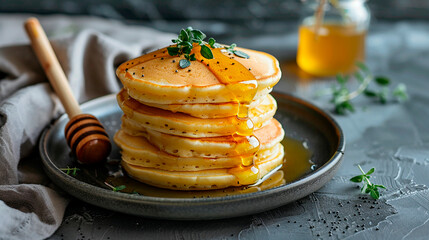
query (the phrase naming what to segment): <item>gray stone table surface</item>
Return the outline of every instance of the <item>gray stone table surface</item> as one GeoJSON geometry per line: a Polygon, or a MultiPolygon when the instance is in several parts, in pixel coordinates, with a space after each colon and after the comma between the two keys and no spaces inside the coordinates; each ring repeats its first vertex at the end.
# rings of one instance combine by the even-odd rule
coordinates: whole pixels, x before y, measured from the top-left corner
{"type": "MultiPolygon", "coordinates": [[[[362,97],[356,100],[357,112],[342,116],[333,115],[344,130],[347,143],[344,161],[336,176],[322,189],[294,203],[263,213],[230,219],[211,221],[171,221],[147,219],[109,211],[75,200],[68,206],[63,223],[51,239],[256,239],[344,239],[429,239],[429,233],[429,35],[429,22],[405,22],[383,23],[373,23],[367,39],[367,64],[374,73],[385,75],[391,78],[394,85],[402,82],[407,85],[411,100],[402,104],[391,102],[385,105],[372,102],[362,97]],[[377,203],[361,194],[356,184],[349,182],[349,178],[358,173],[357,164],[366,169],[375,167],[374,182],[385,185],[388,190],[383,190],[381,198],[377,203]]],[[[328,98],[313,98],[317,92],[330,86],[334,79],[314,79],[299,71],[294,61],[297,38],[296,30],[285,34],[257,36],[253,38],[231,37],[230,41],[236,42],[247,47],[268,51],[278,57],[282,62],[283,78],[274,90],[290,93],[308,100],[327,110],[332,109],[328,98]]]]}

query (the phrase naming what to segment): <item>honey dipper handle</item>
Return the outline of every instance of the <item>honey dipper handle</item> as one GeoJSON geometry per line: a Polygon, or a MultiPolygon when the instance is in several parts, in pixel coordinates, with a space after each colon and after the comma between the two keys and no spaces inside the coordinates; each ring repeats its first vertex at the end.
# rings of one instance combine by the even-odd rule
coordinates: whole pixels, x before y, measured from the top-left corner
{"type": "Polygon", "coordinates": [[[60,99],[70,119],[71,118],[81,113],[81,111],[78,103],[74,97],[69,85],[66,77],[53,50],[43,29],[39,22],[36,18],[29,18],[25,23],[25,27],[27,34],[31,41],[32,46],[37,56],[39,61],[56,93],[60,99]]]}

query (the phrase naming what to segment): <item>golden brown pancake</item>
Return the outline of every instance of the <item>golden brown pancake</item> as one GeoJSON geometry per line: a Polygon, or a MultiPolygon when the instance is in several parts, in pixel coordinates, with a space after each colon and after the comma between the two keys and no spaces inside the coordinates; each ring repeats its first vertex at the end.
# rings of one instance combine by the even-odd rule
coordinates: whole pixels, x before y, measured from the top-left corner
{"type": "MultiPolygon", "coordinates": [[[[238,102],[220,103],[205,103],[183,104],[161,104],[141,102],[145,105],[166,110],[173,112],[179,112],[183,113],[199,118],[223,118],[227,117],[236,116],[237,111],[238,113],[239,104],[238,102]]],[[[253,101],[252,102],[249,107],[254,108],[267,98],[271,97],[271,95],[267,95],[265,96],[253,101]]]]}
{"type": "MultiPolygon", "coordinates": [[[[122,117],[122,131],[132,136],[143,136],[146,140],[159,149],[168,154],[180,157],[204,157],[208,158],[219,157],[230,157],[256,153],[258,149],[258,140],[260,144],[259,150],[263,150],[272,147],[283,139],[284,135],[284,132],[280,124],[277,120],[273,119],[270,120],[267,125],[255,131],[253,136],[246,137],[237,135],[233,136],[209,137],[205,138],[192,138],[162,133],[154,130],[141,128],[135,124],[132,120],[122,117]]],[[[123,148],[121,144],[117,144],[123,148]]]]}
{"type": "MultiPolygon", "coordinates": [[[[247,49],[237,48],[237,50],[241,50],[250,55],[250,59],[240,58],[233,58],[238,64],[230,65],[225,65],[225,68],[220,71],[215,72],[210,69],[216,64],[227,64],[222,61],[217,63],[215,58],[211,65],[207,66],[208,60],[202,62],[193,60],[191,65],[185,69],[179,68],[179,61],[185,57],[173,57],[169,56],[165,48],[153,52],[128,61],[119,66],[116,73],[131,97],[141,102],[159,104],[207,103],[222,103],[233,102],[241,99],[241,95],[248,94],[249,90],[242,86],[238,87],[232,87],[223,83],[219,79],[219,75],[228,77],[230,73],[232,78],[237,76],[234,72],[242,71],[240,68],[250,69],[249,72],[254,76],[249,79],[242,80],[256,80],[257,84],[257,91],[254,99],[258,99],[269,93],[274,85],[280,80],[281,74],[278,61],[271,55],[261,52],[247,49]]],[[[213,49],[213,51],[223,51],[220,49],[213,49]]],[[[228,52],[223,52],[224,55],[228,56],[228,52]]],[[[242,72],[242,76],[247,73],[242,72]]]]}
{"type": "Polygon", "coordinates": [[[211,119],[205,119],[193,117],[189,115],[181,113],[176,113],[144,105],[133,99],[128,96],[126,91],[122,90],[117,96],[117,100],[119,105],[124,112],[127,118],[132,120],[143,128],[150,129],[169,134],[187,137],[199,138],[204,137],[210,137],[231,135],[236,133],[238,124],[242,124],[243,128],[253,123],[256,129],[262,127],[268,123],[275,113],[277,106],[274,98],[270,97],[266,98],[257,106],[249,111],[249,116],[252,121],[248,120],[244,121],[239,121],[236,116],[232,117],[211,119]]]}
{"type": "MultiPolygon", "coordinates": [[[[196,171],[212,169],[229,168],[238,167],[242,165],[242,159],[248,156],[252,157],[254,154],[250,154],[241,156],[230,156],[214,158],[215,157],[179,157],[165,153],[152,145],[143,137],[130,136],[121,130],[115,134],[114,141],[122,148],[122,160],[132,165],[150,168],[154,168],[169,171],[196,171]]],[[[281,144],[277,143],[269,148],[264,146],[258,153],[255,160],[264,159],[270,156],[275,155],[280,151],[281,144]]]]}
{"type": "Polygon", "coordinates": [[[214,169],[198,171],[168,171],[152,168],[148,168],[132,165],[125,161],[122,161],[122,166],[130,176],[140,181],[153,186],[177,190],[208,190],[225,188],[233,186],[243,186],[256,181],[266,175],[270,171],[283,163],[283,146],[279,143],[280,149],[276,154],[269,155],[269,157],[265,159],[258,159],[254,166],[259,170],[255,176],[247,171],[241,171],[240,167],[232,168],[214,169]],[[246,179],[247,174],[251,178],[251,182],[240,182],[240,179],[246,179]],[[237,178],[237,173],[242,175],[237,178]]]}

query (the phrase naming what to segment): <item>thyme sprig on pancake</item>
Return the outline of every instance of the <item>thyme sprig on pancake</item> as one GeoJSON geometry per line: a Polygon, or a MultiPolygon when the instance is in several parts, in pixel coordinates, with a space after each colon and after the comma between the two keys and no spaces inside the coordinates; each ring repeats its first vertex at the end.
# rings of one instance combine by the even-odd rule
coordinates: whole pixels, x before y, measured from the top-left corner
{"type": "Polygon", "coordinates": [[[237,56],[242,58],[246,58],[246,59],[250,58],[250,56],[244,52],[237,50],[233,49],[237,46],[236,45],[235,43],[234,43],[229,46],[225,46],[224,48],[228,51],[226,52],[232,53],[237,56]]]}
{"type": "MultiPolygon", "coordinates": [[[[216,42],[214,38],[210,38],[207,43],[203,40],[207,37],[203,32],[197,29],[193,29],[192,27],[190,27],[181,30],[177,38],[171,41],[176,44],[167,48],[169,55],[174,56],[179,56],[184,55],[185,59],[179,60],[179,67],[184,68],[190,66],[191,62],[196,60],[195,54],[191,52],[194,46],[194,43],[199,44],[201,47],[200,53],[204,58],[209,59],[213,59],[213,54],[211,49],[217,48],[221,48],[222,46],[216,42]]],[[[249,58],[249,55],[239,50],[235,50],[236,44],[231,44],[231,46],[225,46],[226,51],[234,54],[239,57],[245,58],[249,58]]]]}

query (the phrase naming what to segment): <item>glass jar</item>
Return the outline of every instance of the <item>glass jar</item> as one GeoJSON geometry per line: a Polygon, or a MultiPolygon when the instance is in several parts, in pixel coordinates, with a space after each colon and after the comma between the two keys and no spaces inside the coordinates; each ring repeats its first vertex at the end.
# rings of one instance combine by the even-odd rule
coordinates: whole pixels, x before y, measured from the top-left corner
{"type": "Polygon", "coordinates": [[[365,40],[370,20],[370,13],[365,0],[303,0],[304,8],[303,15],[299,28],[299,37],[297,56],[297,63],[304,71],[316,76],[332,76],[341,73],[346,74],[354,71],[356,67],[356,62],[363,62],[365,57],[365,40]]]}

